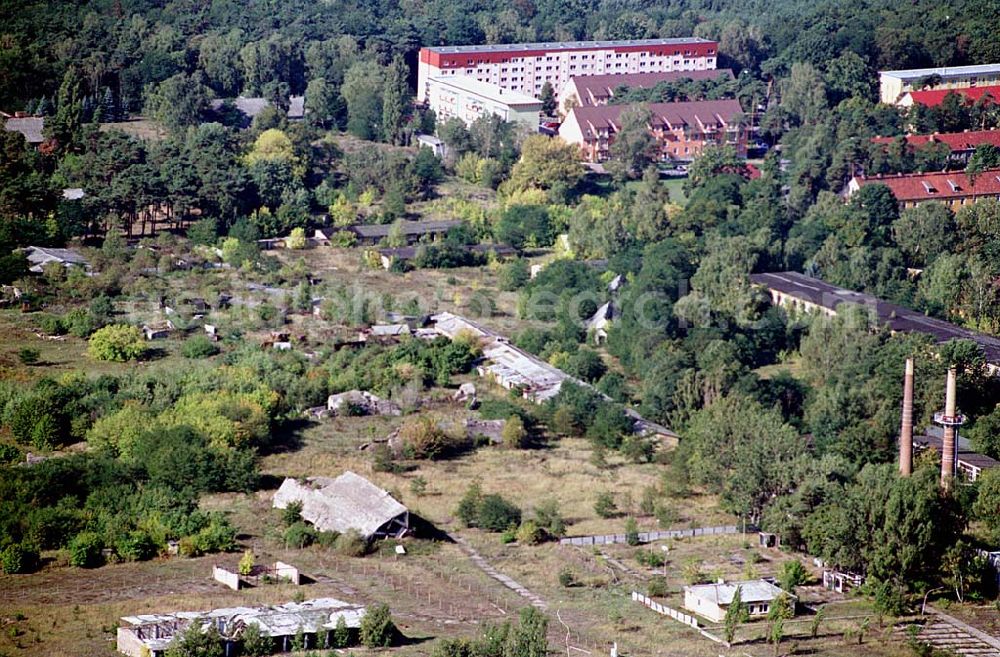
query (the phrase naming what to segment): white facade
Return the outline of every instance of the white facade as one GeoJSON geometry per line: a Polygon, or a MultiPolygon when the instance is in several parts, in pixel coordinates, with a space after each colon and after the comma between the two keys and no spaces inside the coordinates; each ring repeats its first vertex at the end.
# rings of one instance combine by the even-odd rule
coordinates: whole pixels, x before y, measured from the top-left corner
{"type": "MultiPolygon", "coordinates": [[[[902,104],[908,92],[916,90],[915,85],[932,77],[940,78],[938,83],[924,87],[928,89],[950,89],[969,88],[979,86],[991,86],[1000,84],[1000,64],[987,64],[983,65],[880,71],[880,101],[886,104],[902,104]]],[[[906,106],[913,103],[911,98],[906,106]]]]}
{"type": "Polygon", "coordinates": [[[429,108],[434,112],[439,123],[455,116],[469,125],[482,116],[495,115],[505,121],[519,125],[529,132],[537,132],[542,103],[533,97],[492,84],[481,82],[473,78],[463,76],[428,78],[426,85],[426,98],[429,108]]]}
{"type": "Polygon", "coordinates": [[[549,82],[557,93],[572,76],[649,72],[710,70],[716,68],[717,43],[698,38],[673,39],[540,43],[424,48],[419,54],[417,100],[425,101],[427,80],[436,77],[466,76],[538,98],[545,82],[549,82]]]}
{"type": "Polygon", "coordinates": [[[751,619],[768,616],[771,604],[780,596],[787,596],[793,615],[795,610],[796,596],[789,594],[766,580],[759,579],[739,582],[697,585],[684,587],[684,608],[713,622],[722,622],[729,606],[732,602],[738,589],[751,619]]]}

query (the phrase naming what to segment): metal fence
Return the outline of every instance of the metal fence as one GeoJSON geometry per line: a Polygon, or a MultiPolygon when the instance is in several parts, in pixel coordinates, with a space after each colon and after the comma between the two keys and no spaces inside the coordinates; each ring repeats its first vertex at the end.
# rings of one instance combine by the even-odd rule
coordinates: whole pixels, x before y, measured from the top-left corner
{"type": "MultiPolygon", "coordinates": [[[[735,525],[705,527],[686,529],[680,529],[638,533],[638,539],[640,543],[646,543],[658,540],[677,538],[716,535],[727,535],[740,533],[740,529],[735,525]]],[[[605,535],[574,537],[568,537],[560,540],[560,544],[565,545],[583,546],[627,543],[626,534],[605,535]]]]}

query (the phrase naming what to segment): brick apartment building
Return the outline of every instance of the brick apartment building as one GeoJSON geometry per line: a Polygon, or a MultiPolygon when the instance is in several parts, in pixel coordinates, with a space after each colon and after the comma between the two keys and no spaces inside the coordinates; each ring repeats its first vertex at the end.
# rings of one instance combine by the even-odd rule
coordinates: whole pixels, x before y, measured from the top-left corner
{"type": "Polygon", "coordinates": [[[662,83],[669,83],[684,79],[690,79],[695,81],[708,80],[714,81],[720,79],[731,81],[734,77],[731,69],[714,69],[710,70],[646,72],[636,73],[572,76],[561,89],[556,89],[559,111],[568,114],[568,106],[590,106],[605,105],[614,97],[616,90],[625,87],[632,89],[648,89],[662,83]]]}
{"type": "Polygon", "coordinates": [[[964,172],[945,172],[923,173],[868,177],[857,176],[848,183],[848,195],[852,195],[866,185],[875,184],[882,184],[888,187],[903,208],[913,207],[925,202],[937,201],[956,211],[961,207],[985,199],[1000,199],[1000,168],[981,171],[972,182],[964,172]]]}
{"type": "Polygon", "coordinates": [[[717,42],[692,37],[666,39],[538,43],[432,47],[422,48],[419,54],[417,100],[423,102],[426,98],[427,81],[432,78],[464,75],[514,91],[518,91],[537,98],[545,82],[549,82],[557,93],[572,76],[649,72],[713,70],[717,66],[717,42]]]}
{"type": "MultiPolygon", "coordinates": [[[[975,151],[978,146],[989,145],[1000,147],[1000,130],[982,130],[978,131],[968,131],[957,133],[935,133],[928,135],[907,135],[903,138],[907,147],[911,151],[922,148],[932,144],[943,144],[949,148],[951,161],[964,166],[975,151]]],[[[876,144],[881,144],[887,148],[897,141],[900,137],[874,137],[871,141],[876,144]]]]}
{"type": "MultiPolygon", "coordinates": [[[[709,101],[645,104],[652,116],[650,129],[660,145],[659,159],[688,161],[696,158],[707,144],[729,144],[735,146],[740,157],[745,157],[749,130],[742,119],[743,112],[738,100],[716,100],[709,101]]],[[[559,136],[581,148],[584,159],[589,162],[601,162],[609,159],[609,149],[621,127],[620,120],[623,111],[636,105],[605,105],[592,107],[577,107],[572,109],[559,129],[559,136]]]]}

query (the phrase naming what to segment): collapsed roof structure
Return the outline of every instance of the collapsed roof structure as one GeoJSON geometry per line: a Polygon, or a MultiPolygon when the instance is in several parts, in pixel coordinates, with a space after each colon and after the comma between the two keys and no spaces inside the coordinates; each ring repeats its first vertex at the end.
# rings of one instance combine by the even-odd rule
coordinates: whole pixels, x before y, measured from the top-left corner
{"type": "Polygon", "coordinates": [[[299,632],[314,636],[310,640],[312,645],[329,646],[329,636],[342,616],[348,628],[358,629],[366,612],[365,607],[330,598],[318,598],[301,602],[291,602],[274,606],[221,608],[209,611],[179,612],[163,614],[141,614],[122,617],[117,632],[117,651],[132,657],[162,657],[174,639],[196,623],[206,630],[214,626],[226,644],[226,655],[230,654],[230,646],[240,640],[248,625],[256,625],[263,635],[271,637],[281,652],[288,650],[290,640],[299,632]]]}
{"type": "Polygon", "coordinates": [[[295,501],[302,504],[301,517],[314,525],[317,530],[344,533],[353,529],[367,540],[387,537],[400,538],[409,532],[409,516],[407,508],[391,496],[388,492],[362,477],[350,471],[346,471],[337,478],[311,477],[302,482],[294,478],[286,478],[273,498],[273,507],[283,509],[295,501]]]}

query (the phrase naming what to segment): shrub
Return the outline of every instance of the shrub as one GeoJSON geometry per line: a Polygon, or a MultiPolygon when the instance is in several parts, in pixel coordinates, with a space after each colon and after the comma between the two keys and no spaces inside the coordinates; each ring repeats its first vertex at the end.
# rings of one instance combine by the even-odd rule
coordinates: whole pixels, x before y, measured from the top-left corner
{"type": "Polygon", "coordinates": [[[387,647],[391,646],[397,634],[397,630],[392,620],[389,607],[385,604],[378,604],[368,609],[361,622],[360,629],[360,641],[365,647],[372,648],[387,647]]]}
{"type": "Polygon", "coordinates": [[[39,555],[37,549],[32,546],[21,543],[10,544],[0,552],[0,570],[5,574],[21,574],[30,572],[37,567],[39,555]]]}
{"type": "Polygon", "coordinates": [[[553,498],[540,503],[535,507],[534,514],[537,525],[556,538],[562,537],[565,533],[565,522],[560,513],[557,501],[553,498]]]}
{"type": "Polygon", "coordinates": [[[20,460],[21,456],[20,450],[16,447],[12,445],[0,443],[0,464],[5,464],[14,462],[20,460]]]}
{"type": "Polygon", "coordinates": [[[447,456],[455,451],[459,446],[459,441],[446,434],[431,417],[422,416],[407,420],[399,429],[399,435],[404,445],[414,458],[435,460],[447,456]]]}
{"type": "Polygon", "coordinates": [[[51,315],[42,315],[38,320],[40,330],[43,334],[54,336],[66,334],[67,330],[65,325],[58,316],[51,315]]]}
{"type": "Polygon", "coordinates": [[[651,578],[648,583],[647,594],[650,597],[665,597],[669,591],[666,579],[662,575],[658,575],[651,578]]]}
{"type": "Polygon", "coordinates": [[[310,526],[303,522],[299,521],[288,526],[284,532],[283,536],[286,547],[290,548],[294,547],[300,549],[312,544],[316,538],[316,533],[310,526]]]}
{"type": "Polygon", "coordinates": [[[504,446],[508,448],[515,449],[525,447],[528,441],[528,435],[523,422],[518,415],[513,415],[506,420],[501,435],[504,446]]]}
{"type": "Polygon", "coordinates": [[[240,575],[247,576],[252,574],[255,563],[255,556],[252,549],[246,549],[241,558],[238,565],[238,571],[240,575]]]}
{"type": "Polygon", "coordinates": [[[417,496],[422,496],[426,493],[427,487],[427,480],[422,476],[417,476],[411,480],[410,487],[410,492],[417,496]]]}
{"type": "Polygon", "coordinates": [[[630,517],[626,520],[625,527],[625,533],[626,543],[630,546],[637,546],[639,543],[639,535],[637,523],[634,518],[630,517]]]}
{"type": "Polygon", "coordinates": [[[146,350],[142,334],[138,328],[124,325],[110,325],[96,331],[90,338],[88,348],[88,354],[95,359],[122,362],[141,358],[146,350]]]}
{"type": "Polygon", "coordinates": [[[652,550],[643,550],[636,555],[636,559],[640,564],[650,568],[658,568],[663,566],[665,562],[664,556],[652,550]]]}
{"type": "Polygon", "coordinates": [[[210,357],[219,353],[219,347],[205,335],[196,335],[186,340],[182,347],[181,351],[183,356],[190,359],[198,359],[210,357]]]}
{"type": "Polygon", "coordinates": [[[286,248],[296,250],[305,249],[307,241],[304,228],[297,227],[292,229],[289,235],[285,240],[286,248]]]}
{"type": "Polygon", "coordinates": [[[477,512],[477,525],[481,528],[489,531],[498,532],[505,530],[508,526],[521,524],[521,510],[498,494],[490,494],[482,497],[477,512]]]}
{"type": "Polygon", "coordinates": [[[519,543],[525,545],[536,545],[545,541],[545,533],[534,521],[528,520],[521,524],[516,533],[516,538],[519,543]]]}
{"type": "Polygon", "coordinates": [[[216,517],[210,521],[209,525],[200,530],[195,536],[197,546],[201,553],[206,553],[230,551],[235,548],[235,541],[236,531],[224,518],[216,517]]]}
{"type": "Polygon", "coordinates": [[[783,563],[778,576],[779,586],[787,592],[794,593],[795,587],[805,584],[809,578],[809,574],[803,565],[797,560],[793,560],[783,563]]]}
{"type": "Polygon", "coordinates": [[[100,536],[93,532],[81,532],[74,537],[70,542],[68,546],[70,564],[77,567],[86,568],[91,568],[100,566],[103,562],[103,557],[102,552],[103,546],[103,542],[100,536]]]}
{"type": "Polygon", "coordinates": [[[334,551],[342,556],[355,557],[363,557],[367,552],[369,547],[366,539],[355,530],[352,529],[338,536],[334,544],[334,551]]]}
{"type": "Polygon", "coordinates": [[[119,538],[115,545],[115,553],[122,559],[126,561],[144,561],[152,558],[158,553],[158,547],[154,541],[147,532],[139,530],[135,530],[127,532],[119,538]]]}
{"type": "Polygon", "coordinates": [[[617,514],[618,510],[612,493],[606,491],[598,494],[597,499],[594,505],[594,509],[598,516],[602,518],[614,518],[617,514]]]}
{"type": "Polygon", "coordinates": [[[576,584],[576,579],[574,573],[566,567],[559,572],[558,578],[560,585],[567,588],[572,587],[576,584]]]}
{"type": "Polygon", "coordinates": [[[40,357],[40,352],[36,349],[26,347],[20,349],[18,352],[18,357],[21,363],[28,366],[36,364],[40,357]]]}
{"type": "Polygon", "coordinates": [[[299,523],[302,519],[301,514],[303,506],[302,502],[297,500],[289,503],[286,506],[282,511],[282,520],[286,527],[299,523]]]}
{"type": "Polygon", "coordinates": [[[476,482],[472,482],[467,489],[456,510],[456,514],[463,523],[468,527],[473,526],[476,522],[479,506],[482,496],[480,485],[476,482]]]}
{"type": "Polygon", "coordinates": [[[508,262],[502,265],[499,270],[498,275],[499,286],[502,291],[515,291],[525,285],[530,279],[530,272],[527,262],[519,258],[508,262]]]}

